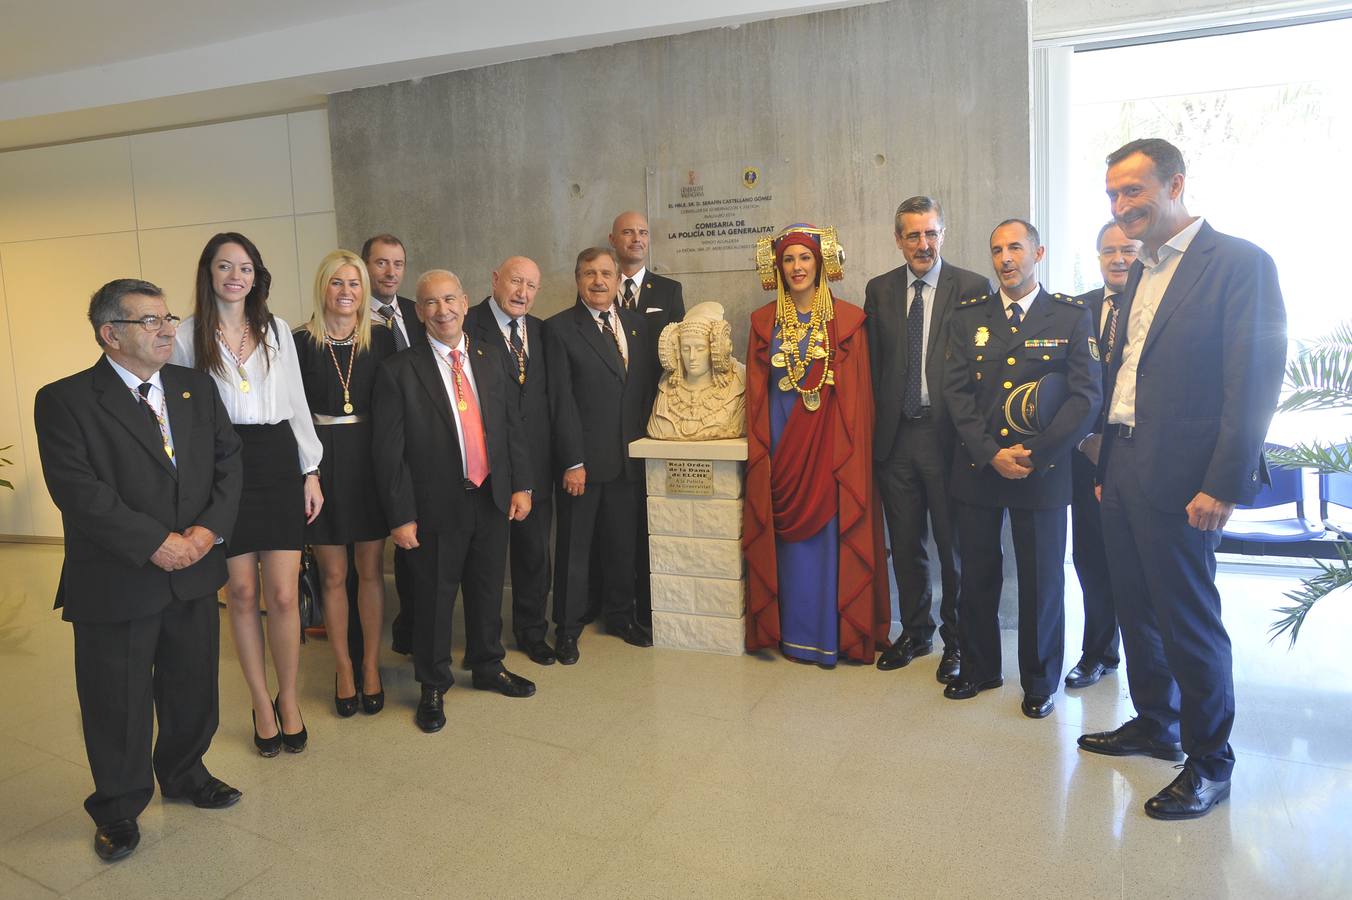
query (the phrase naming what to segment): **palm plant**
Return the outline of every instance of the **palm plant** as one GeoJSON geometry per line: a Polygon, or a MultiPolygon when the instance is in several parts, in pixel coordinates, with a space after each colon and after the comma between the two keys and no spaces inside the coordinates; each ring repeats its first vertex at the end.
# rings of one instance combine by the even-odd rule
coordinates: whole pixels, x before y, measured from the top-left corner
{"type": "MultiPolygon", "coordinates": [[[[1334,328],[1330,334],[1300,347],[1287,366],[1286,381],[1289,392],[1277,409],[1283,412],[1326,410],[1352,412],[1352,322],[1344,322],[1334,328]]],[[[1352,585],[1352,542],[1343,537],[1336,545],[1338,559],[1328,562],[1316,559],[1321,572],[1302,581],[1302,587],[1284,594],[1291,604],[1274,610],[1282,616],[1270,626],[1271,641],[1288,632],[1293,646],[1307,615],[1317,601],[1339,589],[1352,585]]],[[[1269,452],[1269,463],[1279,466],[1315,468],[1324,473],[1352,474],[1352,436],[1336,445],[1317,440],[1297,444],[1286,450],[1269,452]]]]}
{"type": "MultiPolygon", "coordinates": [[[[7,488],[13,490],[13,486],[11,482],[3,478],[0,478],[0,487],[7,488]]],[[[8,459],[0,456],[0,466],[11,466],[12,462],[8,459]]],[[[0,455],[11,449],[13,445],[8,445],[4,447],[0,447],[0,455]]]]}

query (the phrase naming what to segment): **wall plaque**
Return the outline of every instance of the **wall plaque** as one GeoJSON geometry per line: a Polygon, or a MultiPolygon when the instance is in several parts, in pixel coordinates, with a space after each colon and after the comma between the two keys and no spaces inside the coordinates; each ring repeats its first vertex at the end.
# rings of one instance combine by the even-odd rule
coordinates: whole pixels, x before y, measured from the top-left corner
{"type": "Polygon", "coordinates": [[[718,161],[695,161],[662,169],[649,169],[650,222],[652,259],[658,270],[683,273],[754,270],[755,240],[774,233],[785,224],[775,213],[774,188],[778,169],[760,160],[730,159],[718,161]]]}
{"type": "Polygon", "coordinates": [[[666,491],[667,495],[686,496],[712,496],[714,492],[713,465],[712,460],[680,460],[670,459],[665,461],[666,467],[666,491]]]}

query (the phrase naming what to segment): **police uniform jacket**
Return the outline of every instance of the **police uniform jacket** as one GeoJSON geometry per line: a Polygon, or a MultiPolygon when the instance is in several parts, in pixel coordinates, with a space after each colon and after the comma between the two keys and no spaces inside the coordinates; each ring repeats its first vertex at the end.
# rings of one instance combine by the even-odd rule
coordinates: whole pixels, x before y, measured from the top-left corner
{"type": "Polygon", "coordinates": [[[1072,491],[1070,453],[1076,441],[1085,433],[1100,408],[1102,390],[1099,356],[1089,311],[1084,301],[1041,289],[1016,331],[1007,320],[999,293],[962,300],[953,311],[948,338],[944,394],[959,438],[950,487],[956,500],[976,505],[1037,509],[1069,505],[1072,491]],[[1042,433],[1032,435],[1019,433],[1006,421],[1006,401],[1014,388],[1054,372],[1065,374],[1070,394],[1042,433]],[[998,450],[1020,444],[1032,451],[1033,473],[1023,479],[1005,479],[990,464],[998,450]]]}

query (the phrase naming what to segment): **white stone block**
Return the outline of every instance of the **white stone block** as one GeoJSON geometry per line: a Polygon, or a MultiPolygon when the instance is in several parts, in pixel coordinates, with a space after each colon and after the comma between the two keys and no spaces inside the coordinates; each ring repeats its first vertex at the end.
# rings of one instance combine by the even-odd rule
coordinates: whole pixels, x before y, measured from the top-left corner
{"type": "Polygon", "coordinates": [[[726,579],[740,579],[744,573],[740,542],[736,540],[714,540],[658,535],[653,535],[649,542],[650,570],[654,573],[674,575],[688,575],[726,579]]]}
{"type": "Polygon", "coordinates": [[[672,575],[652,574],[651,579],[652,610],[717,616],[727,618],[741,618],[745,610],[745,582],[741,580],[728,580],[672,575]]]}
{"type": "Polygon", "coordinates": [[[647,501],[648,528],[650,535],[696,536],[693,521],[693,512],[697,501],[654,496],[647,501]]]}
{"type": "Polygon", "coordinates": [[[710,617],[675,613],[660,612],[655,610],[653,614],[653,637],[655,646],[687,650],[697,650],[732,655],[742,655],[745,645],[745,626],[743,618],[710,617]]]}
{"type": "Polygon", "coordinates": [[[634,458],[734,460],[746,460],[748,456],[748,443],[746,437],[739,438],[699,441],[674,441],[643,438],[630,443],[630,456],[634,458]]]}
{"type": "Polygon", "coordinates": [[[707,499],[687,501],[691,507],[692,527],[691,534],[696,537],[722,539],[740,540],[742,527],[742,500],[707,499]]]}
{"type": "MultiPolygon", "coordinates": [[[[744,462],[715,460],[712,463],[712,497],[718,499],[739,499],[742,495],[744,462]]],[[[668,496],[666,459],[647,459],[646,464],[646,487],[649,496],[668,496]]]]}

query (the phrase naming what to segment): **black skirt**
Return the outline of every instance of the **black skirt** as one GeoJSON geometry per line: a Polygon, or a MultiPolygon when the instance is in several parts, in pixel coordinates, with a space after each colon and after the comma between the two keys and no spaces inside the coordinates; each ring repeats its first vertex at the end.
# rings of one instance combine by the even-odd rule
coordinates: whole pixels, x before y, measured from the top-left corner
{"type": "Polygon", "coordinates": [[[242,441],[243,487],[235,528],[226,543],[228,557],[266,550],[301,550],[304,542],[304,493],[303,478],[299,471],[298,449],[289,422],[267,425],[234,425],[242,441]]]}
{"type": "Polygon", "coordinates": [[[321,479],[324,502],[319,517],[305,529],[306,542],[319,545],[339,545],[383,539],[389,535],[373,474],[371,455],[372,428],[369,421],[355,423],[315,426],[324,450],[321,479]]]}

